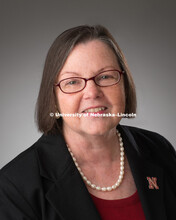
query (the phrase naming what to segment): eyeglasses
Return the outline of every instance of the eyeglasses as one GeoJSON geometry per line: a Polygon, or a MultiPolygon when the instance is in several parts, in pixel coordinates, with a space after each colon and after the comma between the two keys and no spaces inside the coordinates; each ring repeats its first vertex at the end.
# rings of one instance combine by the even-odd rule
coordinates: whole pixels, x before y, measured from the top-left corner
{"type": "Polygon", "coordinates": [[[121,78],[121,75],[125,72],[114,69],[111,70],[106,70],[99,73],[93,77],[89,78],[76,77],[72,77],[61,80],[59,83],[55,84],[54,85],[59,87],[63,93],[70,94],[79,92],[83,90],[86,86],[88,80],[93,80],[96,85],[102,87],[106,87],[114,85],[119,83],[121,78]]]}

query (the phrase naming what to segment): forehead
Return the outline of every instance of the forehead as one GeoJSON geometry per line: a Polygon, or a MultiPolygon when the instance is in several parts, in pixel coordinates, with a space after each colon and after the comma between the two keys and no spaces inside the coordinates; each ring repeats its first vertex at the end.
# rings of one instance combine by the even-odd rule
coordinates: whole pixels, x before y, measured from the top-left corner
{"type": "Polygon", "coordinates": [[[93,40],[85,43],[81,43],[75,46],[69,55],[60,73],[61,75],[65,72],[78,72],[78,73],[83,71],[86,72],[95,72],[107,66],[112,66],[115,68],[119,68],[117,58],[115,54],[111,48],[105,43],[99,40],[93,40]]]}

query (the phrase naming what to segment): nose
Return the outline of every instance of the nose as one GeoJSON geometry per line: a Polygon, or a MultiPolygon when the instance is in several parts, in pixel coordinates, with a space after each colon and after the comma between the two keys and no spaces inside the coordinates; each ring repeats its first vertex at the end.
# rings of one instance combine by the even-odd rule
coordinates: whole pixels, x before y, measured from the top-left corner
{"type": "Polygon", "coordinates": [[[97,86],[93,80],[88,80],[86,83],[86,87],[84,89],[84,98],[87,99],[91,98],[94,99],[99,98],[103,96],[103,93],[101,87],[98,86],[98,84],[97,86]]]}

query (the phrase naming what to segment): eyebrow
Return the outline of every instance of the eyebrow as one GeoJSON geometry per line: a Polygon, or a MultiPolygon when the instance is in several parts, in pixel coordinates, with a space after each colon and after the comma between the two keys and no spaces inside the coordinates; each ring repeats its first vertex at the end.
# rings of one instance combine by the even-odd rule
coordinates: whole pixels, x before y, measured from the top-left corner
{"type": "MultiPolygon", "coordinates": [[[[82,75],[81,74],[81,73],[69,71],[67,71],[60,74],[60,76],[62,76],[66,74],[74,74],[78,76],[82,75]]],[[[117,69],[115,67],[111,66],[107,66],[102,68],[95,72],[97,72],[98,73],[105,70],[112,69],[117,69]]]]}
{"type": "Polygon", "coordinates": [[[68,74],[74,74],[79,76],[81,74],[77,72],[67,71],[65,72],[64,72],[58,75],[62,76],[68,74]]]}

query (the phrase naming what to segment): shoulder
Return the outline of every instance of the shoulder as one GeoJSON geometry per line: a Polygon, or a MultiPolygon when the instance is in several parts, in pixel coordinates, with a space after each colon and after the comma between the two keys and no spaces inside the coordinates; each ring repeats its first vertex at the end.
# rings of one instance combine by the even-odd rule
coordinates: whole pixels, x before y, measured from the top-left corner
{"type": "Polygon", "coordinates": [[[38,214],[35,207],[37,207],[36,200],[32,206],[32,201],[34,197],[34,191],[36,199],[38,194],[42,195],[41,188],[41,180],[40,180],[38,164],[37,159],[36,150],[38,146],[37,142],[29,148],[20,154],[6,165],[0,170],[0,206],[4,208],[0,212],[0,217],[6,220],[6,216],[5,212],[8,208],[10,218],[13,218],[13,213],[17,213],[16,214],[15,220],[19,213],[21,218],[21,213],[28,213],[28,217],[31,219],[35,219],[38,214]]]}
{"type": "Polygon", "coordinates": [[[129,134],[131,134],[137,143],[144,145],[147,145],[148,148],[150,149],[150,148],[154,150],[163,150],[167,151],[168,150],[175,154],[175,151],[173,147],[169,141],[164,137],[156,132],[147,130],[142,128],[135,127],[123,125],[121,127],[129,134]]]}
{"type": "Polygon", "coordinates": [[[136,144],[138,151],[141,153],[142,157],[147,158],[147,160],[159,165],[159,166],[164,167],[167,171],[175,173],[176,159],[176,152],[174,148],[171,144],[166,138],[159,134],[155,132],[140,128],[130,126],[126,126],[122,125],[123,126],[120,126],[124,132],[125,132],[127,137],[131,140],[133,139],[133,140],[136,144]]]}
{"type": "MultiPolygon", "coordinates": [[[[62,171],[62,165],[64,166],[67,162],[63,145],[64,141],[60,135],[43,135],[30,147],[24,151],[6,165],[0,170],[0,207],[4,207],[4,211],[0,209],[0,218],[6,214],[7,209],[12,212],[9,214],[16,213],[26,213],[30,219],[36,219],[36,216],[40,218],[43,208],[46,193],[50,188],[55,181],[57,177],[62,171]]],[[[21,214],[18,219],[22,219],[21,214]]],[[[26,214],[25,217],[23,216],[26,220],[26,214]]],[[[13,219],[13,216],[10,217],[13,219]]]]}
{"type": "Polygon", "coordinates": [[[17,156],[3,167],[0,171],[0,189],[4,189],[2,188],[7,185],[12,185],[17,188],[21,191],[26,191],[26,187],[29,191],[31,187],[31,191],[33,187],[33,186],[40,187],[41,181],[40,173],[40,169],[38,157],[38,149],[42,149],[44,145],[45,135],[42,135],[35,143],[17,156]]]}
{"type": "Polygon", "coordinates": [[[7,164],[0,170],[0,189],[4,184],[9,185],[7,184],[12,184],[15,186],[17,186],[22,189],[24,186],[24,182],[27,183],[31,183],[32,181],[32,179],[37,179],[36,176],[37,178],[39,172],[37,158],[36,150],[38,146],[38,141],[37,141],[30,147],[21,153],[12,160],[7,164]]]}
{"type": "MultiPolygon", "coordinates": [[[[53,168],[58,166],[58,161],[59,155],[62,155],[60,161],[63,157],[63,155],[66,155],[61,151],[64,151],[62,147],[64,144],[64,140],[61,135],[52,135],[48,134],[48,135],[43,134],[33,145],[21,153],[6,165],[0,170],[0,183],[6,179],[6,181],[12,182],[20,187],[26,185],[28,188],[28,185],[36,185],[40,183],[41,173],[43,174],[43,170],[46,170],[46,173],[52,173],[55,171],[51,172],[53,168]]],[[[47,175],[48,179],[50,179],[51,178],[47,175]]]]}

